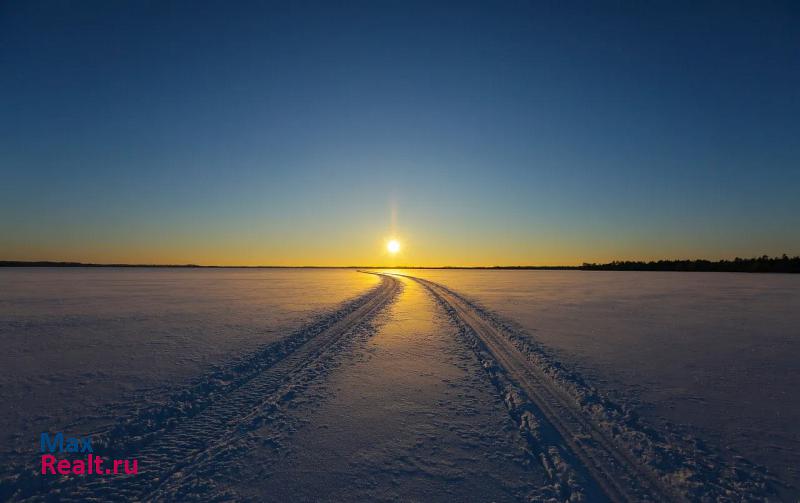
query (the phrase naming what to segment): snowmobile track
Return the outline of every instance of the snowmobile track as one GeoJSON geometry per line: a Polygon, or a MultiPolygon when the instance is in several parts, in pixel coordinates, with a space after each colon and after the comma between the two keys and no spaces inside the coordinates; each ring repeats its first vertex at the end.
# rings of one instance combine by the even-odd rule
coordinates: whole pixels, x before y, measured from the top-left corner
{"type": "MultiPolygon", "coordinates": [[[[243,375],[239,384],[228,392],[217,394],[209,404],[195,415],[176,418],[178,423],[153,433],[144,445],[129,447],[127,457],[138,460],[139,473],[135,475],[113,475],[93,479],[67,480],[57,489],[61,501],[82,501],[97,499],[108,501],[143,501],[183,499],[184,485],[192,485],[191,474],[200,466],[229,451],[233,441],[260,426],[262,416],[276,405],[292,397],[292,383],[313,378],[313,366],[331,351],[335,351],[338,341],[364,324],[395,299],[402,286],[396,278],[381,275],[381,282],[377,287],[348,305],[343,314],[332,321],[326,327],[267,367],[252,375],[243,375]]],[[[42,493],[25,495],[24,491],[15,496],[22,499],[42,497],[42,493]]]]}
{"type": "Polygon", "coordinates": [[[510,380],[523,391],[557,432],[569,450],[582,465],[609,499],[613,501],[673,501],[681,499],[661,483],[648,467],[643,466],[629,453],[615,444],[613,440],[579,408],[574,399],[558,388],[546,374],[532,365],[523,353],[519,351],[500,329],[485,319],[465,301],[437,283],[411,276],[406,276],[424,286],[443,304],[450,307],[455,315],[469,328],[502,368],[510,380]]]}

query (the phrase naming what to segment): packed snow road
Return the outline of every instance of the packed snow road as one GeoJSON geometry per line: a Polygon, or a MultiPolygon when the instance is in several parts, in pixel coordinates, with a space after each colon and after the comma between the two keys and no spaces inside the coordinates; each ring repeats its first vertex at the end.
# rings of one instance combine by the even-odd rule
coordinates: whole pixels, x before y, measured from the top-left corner
{"type": "MultiPolygon", "coordinates": [[[[253,449],[249,455],[253,461],[247,475],[236,487],[236,492],[254,499],[269,497],[281,501],[513,501],[543,498],[549,482],[539,464],[530,464],[515,424],[510,420],[501,397],[496,394],[488,376],[470,349],[459,342],[459,333],[420,285],[402,277],[403,294],[375,320],[374,327],[349,350],[338,353],[336,367],[325,381],[316,382],[309,391],[322,399],[306,402],[290,413],[296,420],[306,422],[288,441],[286,450],[253,449]]],[[[264,436],[275,434],[267,427],[260,434],[264,436]]]]}
{"type": "Polygon", "coordinates": [[[43,500],[56,495],[60,500],[217,501],[713,501],[768,500],[771,496],[769,480],[749,464],[730,466],[692,440],[652,430],[564,369],[528,336],[496,316],[435,282],[394,274],[380,274],[380,285],[320,320],[175,394],[171,402],[120,421],[115,427],[95,434],[95,449],[110,457],[138,459],[139,474],[109,478],[45,478],[25,470],[3,480],[1,495],[13,500],[43,500]]]}

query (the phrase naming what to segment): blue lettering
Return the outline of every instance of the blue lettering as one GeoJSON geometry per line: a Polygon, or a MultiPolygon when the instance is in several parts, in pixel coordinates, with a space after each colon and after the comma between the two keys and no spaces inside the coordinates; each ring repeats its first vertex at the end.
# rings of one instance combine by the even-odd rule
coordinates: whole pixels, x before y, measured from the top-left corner
{"type": "Polygon", "coordinates": [[[42,433],[40,441],[41,452],[46,452],[46,450],[50,452],[55,452],[57,448],[59,451],[63,451],[63,442],[64,440],[62,432],[58,432],[52,440],[51,443],[50,437],[48,433],[42,433]]]}

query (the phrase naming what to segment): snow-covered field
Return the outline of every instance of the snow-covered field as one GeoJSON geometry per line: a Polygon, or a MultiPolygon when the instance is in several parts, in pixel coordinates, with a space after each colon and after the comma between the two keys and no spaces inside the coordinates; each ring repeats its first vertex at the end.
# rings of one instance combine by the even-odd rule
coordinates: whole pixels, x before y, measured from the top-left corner
{"type": "Polygon", "coordinates": [[[11,448],[38,448],[39,432],[57,430],[77,420],[83,426],[100,427],[136,405],[130,395],[145,395],[150,399],[234,359],[291,333],[318,315],[377,285],[376,277],[347,270],[227,269],[74,269],[0,269],[0,384],[3,405],[0,423],[0,455],[11,448]]]}
{"type": "Polygon", "coordinates": [[[800,382],[800,277],[777,275],[649,273],[624,272],[414,270],[393,272],[414,276],[365,274],[350,270],[0,269],[0,422],[4,443],[0,455],[0,499],[39,500],[58,493],[61,499],[138,500],[366,501],[717,500],[797,499],[797,483],[799,416],[795,390],[800,382]],[[129,476],[49,478],[38,473],[39,432],[91,434],[98,454],[138,459],[142,472],[129,476]]]}
{"type": "Polygon", "coordinates": [[[644,419],[661,426],[665,421],[686,426],[690,432],[732,456],[741,455],[770,469],[783,480],[800,488],[800,286],[799,276],[715,273],[564,271],[413,270],[405,272],[441,283],[521,326],[524,331],[553,352],[557,359],[609,395],[635,407],[644,419]]]}

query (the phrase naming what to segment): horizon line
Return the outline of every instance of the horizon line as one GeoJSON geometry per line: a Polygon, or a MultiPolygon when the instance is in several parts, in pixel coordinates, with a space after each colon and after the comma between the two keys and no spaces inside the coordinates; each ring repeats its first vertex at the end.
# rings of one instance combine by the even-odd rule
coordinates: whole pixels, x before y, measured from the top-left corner
{"type": "Polygon", "coordinates": [[[190,268],[261,268],[312,269],[479,269],[502,268],[545,268],[564,269],[579,268],[584,265],[521,265],[517,266],[507,265],[463,266],[451,265],[427,266],[395,265],[271,265],[267,264],[257,265],[221,265],[217,264],[205,265],[190,263],[181,264],[137,263],[105,263],[62,261],[34,261],[0,260],[0,267],[27,266],[93,267],[115,267],[190,268]]]}
{"type": "Polygon", "coordinates": [[[712,260],[706,259],[669,259],[647,260],[615,260],[603,263],[585,262],[579,265],[488,265],[470,266],[448,265],[426,266],[400,265],[254,265],[204,265],[189,263],[182,264],[102,263],[66,261],[36,260],[32,261],[18,260],[0,260],[0,267],[109,267],[132,268],[222,268],[227,269],[238,268],[261,269],[479,269],[523,269],[533,270],[537,269],[546,270],[584,270],[592,268],[641,264],[643,265],[689,263],[701,263],[714,264],[735,263],[739,261],[776,261],[783,260],[800,261],[800,256],[791,257],[786,254],[773,257],[765,254],[757,257],[712,260]]]}

